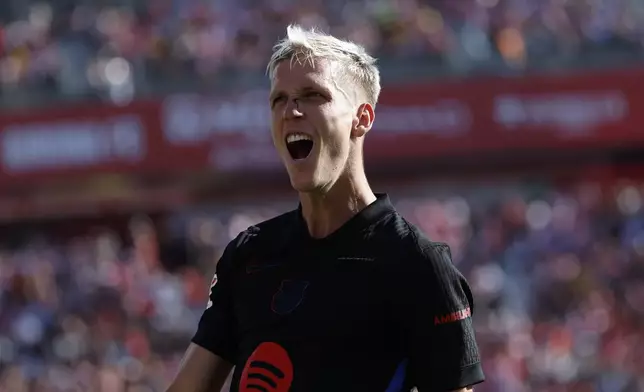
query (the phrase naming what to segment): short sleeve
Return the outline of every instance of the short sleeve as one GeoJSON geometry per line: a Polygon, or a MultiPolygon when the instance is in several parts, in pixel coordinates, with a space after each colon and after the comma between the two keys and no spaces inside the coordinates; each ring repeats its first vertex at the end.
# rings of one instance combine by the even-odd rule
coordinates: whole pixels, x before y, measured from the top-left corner
{"type": "Polygon", "coordinates": [[[421,255],[414,268],[415,272],[409,279],[409,301],[408,316],[411,320],[408,331],[408,350],[410,358],[410,382],[421,392],[437,392],[452,391],[479,383],[485,379],[480,362],[480,357],[471,317],[473,310],[473,299],[468,283],[452,262],[449,247],[443,244],[432,243],[421,247],[421,255]]]}
{"type": "Polygon", "coordinates": [[[234,363],[237,349],[237,339],[235,335],[235,326],[232,308],[232,273],[234,245],[231,241],[226,248],[217,264],[215,273],[211,281],[208,302],[199,322],[197,331],[191,341],[229,362],[234,363]]]}

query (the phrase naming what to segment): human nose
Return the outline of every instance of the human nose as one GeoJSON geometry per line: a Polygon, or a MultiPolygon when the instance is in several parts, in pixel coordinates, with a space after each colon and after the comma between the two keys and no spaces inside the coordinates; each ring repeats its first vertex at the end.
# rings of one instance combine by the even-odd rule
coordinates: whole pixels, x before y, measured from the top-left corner
{"type": "Polygon", "coordinates": [[[303,112],[300,107],[298,99],[293,99],[288,101],[284,111],[284,118],[287,119],[299,118],[303,116],[303,112]]]}

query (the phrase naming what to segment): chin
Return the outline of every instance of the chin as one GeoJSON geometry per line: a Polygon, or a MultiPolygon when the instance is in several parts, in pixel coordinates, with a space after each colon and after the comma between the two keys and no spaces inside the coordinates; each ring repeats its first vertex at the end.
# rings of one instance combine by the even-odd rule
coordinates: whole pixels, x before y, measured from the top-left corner
{"type": "Polygon", "coordinates": [[[291,185],[293,189],[301,193],[309,193],[314,191],[319,188],[318,184],[311,178],[304,178],[301,176],[291,176],[290,179],[291,185]]]}
{"type": "Polygon", "coordinates": [[[286,162],[285,167],[289,177],[290,183],[293,189],[299,192],[310,192],[315,190],[318,181],[316,181],[315,168],[310,165],[303,166],[294,165],[290,162],[286,162]]]}

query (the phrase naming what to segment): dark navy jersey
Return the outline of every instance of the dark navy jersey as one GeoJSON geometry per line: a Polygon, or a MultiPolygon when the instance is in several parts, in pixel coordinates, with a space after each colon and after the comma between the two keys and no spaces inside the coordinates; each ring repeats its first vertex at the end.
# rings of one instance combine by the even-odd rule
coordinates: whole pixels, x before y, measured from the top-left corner
{"type": "Polygon", "coordinates": [[[386,195],[378,195],[378,199],[325,239],[312,239],[299,209],[247,229],[228,245],[217,266],[207,307],[192,342],[236,365],[231,390],[243,392],[300,392],[333,391],[398,392],[417,387],[420,392],[449,391],[481,382],[484,378],[471,319],[473,299],[467,282],[452,263],[448,246],[430,241],[396,212],[386,195]]]}

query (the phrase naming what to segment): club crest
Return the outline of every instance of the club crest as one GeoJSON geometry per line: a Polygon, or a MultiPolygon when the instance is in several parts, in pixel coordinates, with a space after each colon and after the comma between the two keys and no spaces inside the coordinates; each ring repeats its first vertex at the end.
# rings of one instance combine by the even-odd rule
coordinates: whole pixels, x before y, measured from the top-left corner
{"type": "Polygon", "coordinates": [[[306,290],[309,285],[309,281],[289,280],[285,280],[281,282],[280,286],[272,299],[271,307],[273,312],[280,315],[285,315],[291,313],[300,306],[304,299],[306,290]]]}

